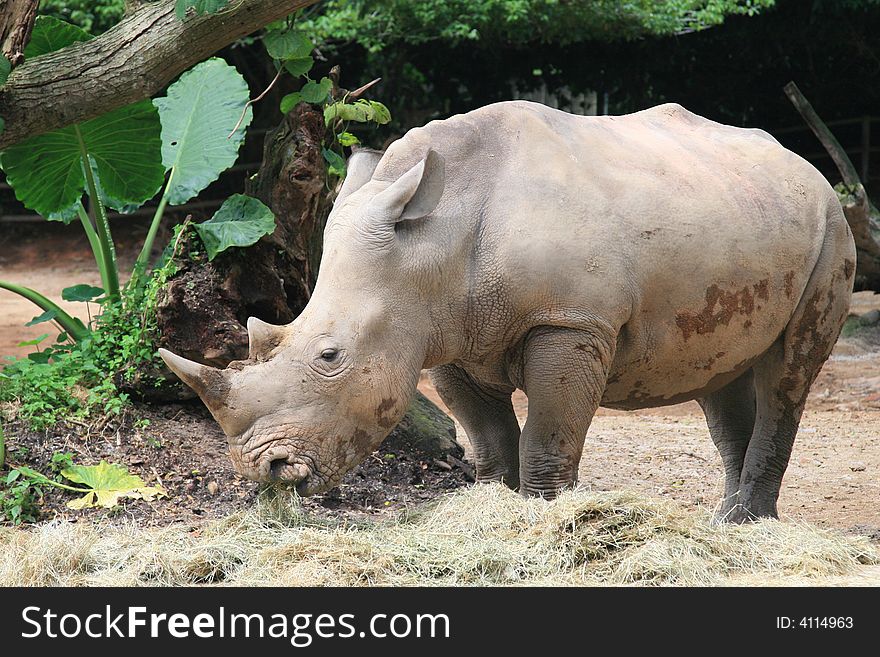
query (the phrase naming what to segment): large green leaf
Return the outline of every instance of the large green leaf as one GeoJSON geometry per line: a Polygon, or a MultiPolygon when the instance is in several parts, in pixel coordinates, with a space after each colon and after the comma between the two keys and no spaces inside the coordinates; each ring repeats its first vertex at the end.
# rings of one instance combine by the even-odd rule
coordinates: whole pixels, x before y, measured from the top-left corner
{"type": "Polygon", "coordinates": [[[57,311],[53,309],[49,309],[43,313],[31,319],[29,322],[25,323],[25,327],[30,327],[42,323],[54,320],[57,316],[57,311]]]}
{"type": "Polygon", "coordinates": [[[322,103],[328,98],[333,84],[329,78],[323,77],[320,82],[312,81],[307,81],[299,91],[287,95],[282,98],[280,105],[281,112],[285,114],[290,111],[301,102],[314,103],[312,104],[322,103]]]}
{"type": "Polygon", "coordinates": [[[179,80],[169,87],[167,96],[153,101],[159,112],[162,126],[162,161],[172,173],[165,194],[170,205],[179,205],[194,197],[218,177],[220,173],[234,164],[252,114],[249,106],[245,109],[250,96],[247,84],[235,68],[218,58],[213,58],[201,63],[182,75],[179,80]],[[230,139],[229,136],[244,111],[244,118],[230,139]]]}
{"type": "Polygon", "coordinates": [[[391,113],[385,105],[377,101],[369,100],[367,101],[373,110],[372,120],[379,124],[383,125],[389,123],[391,119],[391,113]]]}
{"type": "Polygon", "coordinates": [[[176,16],[181,19],[185,18],[188,9],[192,8],[197,15],[215,13],[224,8],[229,2],[229,0],[176,0],[175,7],[176,16]]]}
{"type": "Polygon", "coordinates": [[[40,135],[11,146],[0,154],[0,165],[6,173],[9,184],[14,188],[16,196],[24,205],[44,216],[66,216],[84,194],[86,185],[82,152],[83,146],[92,158],[104,194],[102,200],[112,208],[122,210],[131,205],[139,205],[156,194],[164,179],[160,138],[159,114],[149,101],[141,101],[83,123],[40,135]]]}
{"type": "Polygon", "coordinates": [[[62,289],[62,299],[69,302],[87,302],[91,301],[105,293],[102,288],[93,286],[86,284],[79,284],[74,286],[62,289]]]}
{"type": "Polygon", "coordinates": [[[163,488],[147,486],[140,477],[130,474],[124,466],[109,464],[102,460],[97,466],[73,466],[63,469],[61,475],[73,482],[83,484],[90,489],[84,496],[66,503],[69,508],[78,509],[97,506],[111,508],[117,505],[121,497],[128,497],[150,501],[166,494],[163,488]]]}
{"type": "Polygon", "coordinates": [[[290,59],[284,62],[284,68],[292,75],[296,77],[302,76],[310,71],[314,64],[314,58],[308,55],[307,57],[290,59]]]}
{"type": "Polygon", "coordinates": [[[244,247],[252,245],[265,235],[271,234],[275,228],[275,218],[271,210],[257,199],[237,193],[226,200],[210,220],[194,226],[205,245],[210,260],[213,260],[216,255],[230,247],[244,247]]]}
{"type": "Polygon", "coordinates": [[[0,86],[4,85],[11,71],[11,63],[7,57],[0,51],[0,86]]]}
{"type": "Polygon", "coordinates": [[[94,37],[79,27],[50,16],[38,16],[35,21],[30,40],[24,51],[24,55],[28,59],[49,53],[75,43],[89,40],[94,37]]]}
{"type": "Polygon", "coordinates": [[[312,43],[304,33],[294,29],[288,30],[276,30],[268,31],[263,39],[268,54],[273,58],[281,61],[308,57],[314,47],[312,43]]]}

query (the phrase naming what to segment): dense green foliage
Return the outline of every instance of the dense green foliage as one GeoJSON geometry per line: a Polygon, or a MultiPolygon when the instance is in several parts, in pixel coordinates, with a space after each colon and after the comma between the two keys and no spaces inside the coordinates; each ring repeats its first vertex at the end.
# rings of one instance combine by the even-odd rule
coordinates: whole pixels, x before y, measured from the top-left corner
{"type": "Polygon", "coordinates": [[[96,35],[104,32],[121,20],[124,14],[125,6],[124,0],[41,0],[39,10],[40,14],[54,17],[79,26],[91,34],[96,35]]]}
{"type": "MultiPolygon", "coordinates": [[[[539,10],[514,23],[525,29],[489,25],[482,33],[478,21],[461,21],[455,39],[439,19],[432,24],[429,14],[406,14],[406,6],[391,21],[378,2],[347,3],[331,0],[308,9],[302,25],[317,42],[326,58],[342,64],[345,79],[353,86],[381,76],[382,81],[372,93],[388,105],[394,118],[393,126],[371,142],[375,146],[413,126],[494,102],[545,90],[548,96],[596,92],[599,113],[623,114],[664,102],[679,102],[695,112],[722,122],[771,129],[802,124],[781,89],[789,80],[796,80],[824,118],[831,120],[875,113],[880,100],[880,87],[870,83],[880,75],[880,0],[778,0],[749,8],[744,3],[712,29],[694,30],[684,24],[665,35],[643,29],[638,38],[616,38],[609,32],[588,31],[587,15],[558,29],[560,41],[548,41],[539,10]],[[376,6],[371,14],[353,11],[357,7],[376,6]]],[[[787,144],[802,153],[816,151],[817,144],[787,144]]],[[[650,3],[620,2],[636,14],[650,3]]],[[[440,2],[414,2],[411,7],[447,6],[440,2]]],[[[599,3],[564,3],[569,11],[599,3]]],[[[857,148],[858,134],[843,138],[857,148]]],[[[665,16],[681,3],[656,3],[668,5],[665,16]]],[[[487,7],[495,3],[477,2],[474,6],[487,7]]],[[[523,3],[499,4],[504,9],[523,3]]],[[[542,1],[528,4],[541,10],[542,1]]]]}
{"type": "Polygon", "coordinates": [[[345,42],[357,44],[374,53],[395,45],[442,41],[452,45],[469,40],[495,44],[551,43],[565,45],[587,41],[605,41],[634,38],[647,35],[665,35],[694,31],[720,24],[730,14],[753,14],[774,4],[774,0],[594,0],[590,2],[568,2],[557,0],[328,0],[320,4],[303,25],[321,43],[345,42]]]}
{"type": "Polygon", "coordinates": [[[584,81],[599,74],[592,53],[615,43],[622,49],[650,41],[672,42],[671,36],[709,32],[727,19],[751,18],[774,7],[774,0],[599,0],[592,2],[567,2],[556,0],[327,0],[307,9],[297,24],[317,45],[328,60],[342,64],[346,80],[364,82],[381,76],[382,82],[374,93],[388,105],[395,119],[389,129],[381,130],[372,143],[378,147],[385,138],[428,120],[460,112],[546,86],[549,91],[566,87],[574,93],[604,90],[597,83],[584,81]]]}
{"type": "Polygon", "coordinates": [[[90,335],[78,343],[67,343],[61,335],[56,343],[37,352],[31,358],[11,359],[0,372],[0,401],[17,402],[19,417],[26,420],[36,429],[51,426],[62,419],[81,418],[96,412],[115,414],[120,412],[128,400],[128,396],[118,390],[117,384],[132,379],[139,367],[155,358],[155,343],[158,336],[155,314],[157,295],[175,270],[174,259],[168,259],[164,265],[155,269],[146,284],[124,288],[120,301],[105,304],[102,312],[93,320],[90,335]]]}
{"type": "Polygon", "coordinates": [[[383,103],[358,97],[346,90],[337,88],[329,77],[325,76],[317,80],[311,78],[315,60],[312,54],[316,46],[301,26],[301,12],[266,27],[262,40],[267,54],[273,61],[277,74],[269,86],[273,85],[286,73],[303,80],[299,90],[285,95],[278,106],[285,115],[301,103],[315,104],[322,109],[327,130],[324,141],[323,156],[327,166],[328,188],[333,187],[330,181],[337,177],[344,178],[346,174],[345,148],[361,143],[359,138],[349,131],[352,123],[367,124],[378,126],[388,124],[391,120],[390,111],[383,103]]]}

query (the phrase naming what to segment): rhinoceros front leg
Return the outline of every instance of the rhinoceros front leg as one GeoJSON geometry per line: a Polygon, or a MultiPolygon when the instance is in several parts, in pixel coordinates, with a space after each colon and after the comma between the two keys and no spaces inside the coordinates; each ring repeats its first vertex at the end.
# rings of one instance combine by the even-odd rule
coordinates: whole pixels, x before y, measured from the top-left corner
{"type": "Polygon", "coordinates": [[[703,398],[697,400],[704,411],[712,439],[721,457],[725,472],[724,500],[716,515],[717,519],[724,520],[739,503],[739,488],[745,455],[755,425],[756,409],[755,387],[753,371],[749,369],[746,373],[719,390],[703,398]]]}
{"type": "Polygon", "coordinates": [[[485,385],[476,381],[463,369],[454,365],[445,365],[434,368],[429,371],[433,383],[444,402],[462,425],[474,450],[478,482],[499,481],[514,489],[519,486],[519,454],[518,449],[520,430],[511,401],[512,387],[504,389],[485,385]]]}
{"type": "Polygon", "coordinates": [[[614,335],[565,328],[541,327],[529,333],[523,351],[523,387],[528,399],[528,416],[520,440],[520,489],[523,494],[553,498],[560,490],[575,484],[584,441],[593,416],[601,401],[613,356],[615,341],[614,335]]]}

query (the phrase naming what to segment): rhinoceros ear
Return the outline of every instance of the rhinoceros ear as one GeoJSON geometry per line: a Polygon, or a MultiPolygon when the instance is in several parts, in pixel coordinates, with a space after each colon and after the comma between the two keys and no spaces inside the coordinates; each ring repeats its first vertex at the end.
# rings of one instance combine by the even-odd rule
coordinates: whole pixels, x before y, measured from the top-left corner
{"type": "Polygon", "coordinates": [[[437,207],[443,194],[445,182],[445,164],[443,158],[433,150],[429,149],[425,158],[413,167],[373,199],[372,203],[379,209],[382,217],[392,223],[421,218],[429,214],[437,207]]]}
{"type": "Polygon", "coordinates": [[[347,171],[345,179],[334,202],[334,205],[341,204],[346,198],[369,182],[384,153],[376,150],[361,148],[355,148],[347,163],[347,171]]]}

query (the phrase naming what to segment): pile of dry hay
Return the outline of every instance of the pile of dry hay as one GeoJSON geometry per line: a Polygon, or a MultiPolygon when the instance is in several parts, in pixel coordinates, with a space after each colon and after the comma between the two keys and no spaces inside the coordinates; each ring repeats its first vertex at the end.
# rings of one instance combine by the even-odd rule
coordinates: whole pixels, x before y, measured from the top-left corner
{"type": "Polygon", "coordinates": [[[633,494],[571,491],[552,502],[526,498],[498,485],[479,485],[447,496],[398,520],[366,521],[341,527],[303,518],[296,504],[282,497],[262,501],[253,511],[205,524],[197,533],[176,526],[160,529],[119,528],[83,523],[50,523],[32,530],[6,529],[0,532],[0,585],[184,585],[221,583],[229,585],[514,585],[680,584],[703,585],[770,582],[798,578],[804,583],[817,583],[827,576],[852,574],[880,561],[880,553],[869,541],[790,522],[764,521],[745,526],[714,526],[707,511],[694,512],[633,494]]]}

